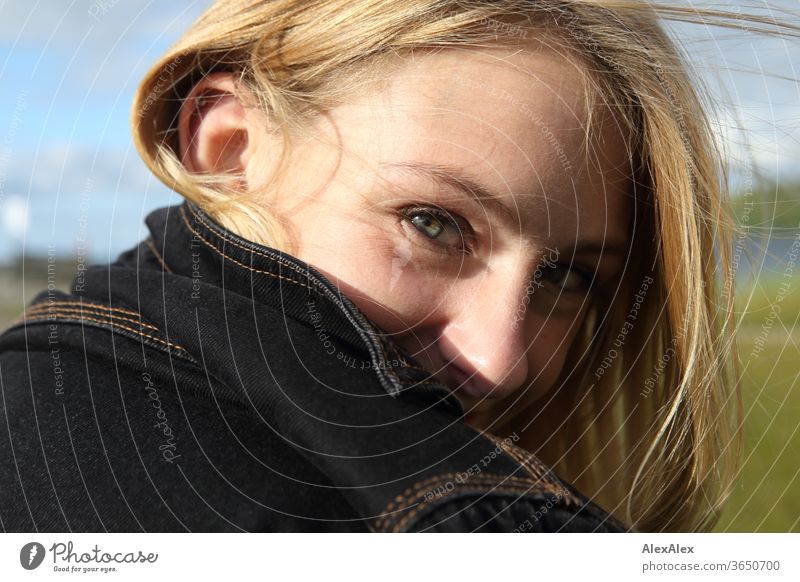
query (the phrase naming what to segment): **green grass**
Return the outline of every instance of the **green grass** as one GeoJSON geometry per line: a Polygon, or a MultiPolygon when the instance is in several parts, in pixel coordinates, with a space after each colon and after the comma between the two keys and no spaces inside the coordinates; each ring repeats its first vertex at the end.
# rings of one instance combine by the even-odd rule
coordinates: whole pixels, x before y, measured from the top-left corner
{"type": "MultiPolygon", "coordinates": [[[[800,278],[793,276],[786,278],[780,275],[774,275],[767,278],[762,278],[756,283],[737,290],[736,299],[741,324],[753,330],[760,329],[764,326],[770,327],[774,330],[788,329],[796,326],[800,327],[800,278]]],[[[800,274],[800,265],[798,265],[793,275],[800,274]]]]}
{"type": "Polygon", "coordinates": [[[738,344],[742,369],[742,386],[745,419],[743,433],[743,460],[737,485],[715,531],[758,532],[800,532],[800,325],[796,325],[800,314],[800,284],[786,286],[786,280],[778,276],[759,283],[738,293],[741,308],[750,303],[743,315],[738,344]]]}

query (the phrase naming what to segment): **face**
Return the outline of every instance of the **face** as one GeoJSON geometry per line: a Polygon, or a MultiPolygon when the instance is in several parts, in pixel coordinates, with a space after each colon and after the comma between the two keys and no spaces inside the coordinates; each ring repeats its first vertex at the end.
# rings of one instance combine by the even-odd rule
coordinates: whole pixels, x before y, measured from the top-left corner
{"type": "MultiPolygon", "coordinates": [[[[290,224],[294,253],[337,283],[363,312],[456,392],[468,412],[467,421],[480,429],[508,410],[537,401],[553,388],[589,307],[605,287],[613,287],[624,265],[631,208],[630,162],[611,115],[602,116],[600,138],[583,147],[586,117],[580,72],[565,57],[531,46],[523,49],[498,47],[469,51],[448,50],[417,55],[400,63],[384,79],[319,118],[315,128],[293,147],[288,178],[264,201],[290,224]]],[[[248,183],[255,188],[266,180],[275,145],[251,139],[249,153],[244,162],[248,183]]]]}

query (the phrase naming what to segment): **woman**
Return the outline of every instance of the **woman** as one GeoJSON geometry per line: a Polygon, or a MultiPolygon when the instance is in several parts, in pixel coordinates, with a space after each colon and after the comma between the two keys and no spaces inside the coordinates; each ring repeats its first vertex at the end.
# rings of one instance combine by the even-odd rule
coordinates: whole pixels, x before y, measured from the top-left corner
{"type": "MultiPolygon", "coordinates": [[[[43,291],[16,326],[0,337],[0,367],[10,428],[3,444],[2,516],[5,529],[437,531],[652,531],[708,529],[718,516],[738,457],[738,412],[731,353],[731,271],[717,281],[713,246],[727,265],[731,224],[709,126],[685,67],[650,6],[638,1],[479,2],[332,0],[318,2],[229,0],[216,2],[154,67],[139,88],[132,116],[136,146],[154,173],[188,202],[149,215],[150,238],[111,265],[91,269],[66,293],[43,291]]],[[[672,8],[679,18],[720,16],[672,8]]]]}

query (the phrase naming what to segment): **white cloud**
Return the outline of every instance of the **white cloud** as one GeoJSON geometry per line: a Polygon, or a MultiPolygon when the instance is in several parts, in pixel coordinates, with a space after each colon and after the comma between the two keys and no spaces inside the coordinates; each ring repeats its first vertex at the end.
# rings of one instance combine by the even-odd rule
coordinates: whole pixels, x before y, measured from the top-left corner
{"type": "Polygon", "coordinates": [[[22,196],[16,195],[9,195],[0,200],[0,213],[2,217],[2,223],[6,233],[9,237],[20,239],[24,238],[28,228],[30,220],[27,201],[22,196]]]}
{"type": "Polygon", "coordinates": [[[26,152],[23,159],[18,159],[9,173],[9,183],[18,190],[22,189],[25,194],[35,198],[52,198],[58,194],[76,194],[86,189],[87,180],[91,182],[95,191],[126,194],[140,192],[153,187],[151,174],[141,160],[132,145],[128,150],[121,149],[92,148],[79,144],[72,146],[49,144],[37,153],[26,152]]]}
{"type": "Polygon", "coordinates": [[[769,112],[752,108],[739,107],[725,110],[714,123],[715,137],[727,155],[730,171],[735,182],[749,172],[777,181],[800,179],[800,126],[796,121],[792,122],[789,114],[782,114],[774,119],[769,117],[769,112]],[[782,115],[786,115],[786,120],[782,121],[782,115]]]}

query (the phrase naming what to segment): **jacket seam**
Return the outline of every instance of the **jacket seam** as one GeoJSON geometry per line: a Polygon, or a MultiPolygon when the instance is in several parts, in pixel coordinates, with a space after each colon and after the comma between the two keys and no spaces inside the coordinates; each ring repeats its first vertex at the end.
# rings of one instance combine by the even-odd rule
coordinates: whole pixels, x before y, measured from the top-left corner
{"type": "Polygon", "coordinates": [[[68,301],[54,301],[29,307],[12,325],[14,327],[45,323],[62,323],[69,324],[86,323],[95,327],[112,331],[118,331],[122,330],[140,338],[144,344],[156,348],[175,354],[193,363],[197,362],[186,349],[179,344],[121,323],[117,320],[125,321],[160,334],[160,329],[151,324],[141,321],[141,314],[126,309],[109,307],[88,302],[68,301]],[[120,316],[119,313],[138,316],[138,320],[120,316]],[[145,340],[149,340],[157,345],[148,344],[145,340]]]}
{"type": "Polygon", "coordinates": [[[49,322],[54,323],[58,322],[69,323],[81,322],[86,321],[99,324],[103,327],[119,328],[134,333],[142,337],[164,345],[170,348],[184,352],[187,352],[182,346],[142,332],[131,327],[115,323],[111,320],[102,320],[84,316],[74,318],[70,314],[62,313],[54,313],[49,315],[34,315],[33,317],[26,319],[26,323],[45,323],[49,322]],[[65,319],[54,319],[62,316],[65,319]]]}
{"type": "MultiPolygon", "coordinates": [[[[562,487],[563,499],[579,507],[596,507],[591,500],[581,500],[570,490],[569,486],[556,476],[549,467],[545,465],[532,453],[491,433],[484,433],[487,437],[494,441],[497,445],[501,446],[508,455],[525,467],[534,478],[548,479],[562,487]]],[[[622,530],[626,527],[609,514],[604,517],[605,521],[610,521],[617,524],[622,530]]]]}
{"type": "MultiPolygon", "coordinates": [[[[28,318],[39,317],[56,313],[60,315],[75,313],[81,315],[86,312],[91,315],[111,318],[135,324],[158,333],[161,331],[158,328],[150,324],[128,317],[111,313],[104,313],[101,311],[92,313],[93,309],[84,305],[80,308],[72,308],[64,306],[58,306],[58,309],[54,311],[48,304],[29,309],[25,312],[24,316],[28,318]],[[40,314],[39,312],[45,312],[40,314]]],[[[75,305],[81,305],[76,303],[75,305]]]]}
{"type": "MultiPolygon", "coordinates": [[[[212,250],[224,258],[249,271],[263,274],[298,285],[313,291],[324,297],[321,291],[315,288],[285,276],[270,271],[249,266],[229,256],[219,249],[211,242],[206,239],[203,235],[192,227],[181,207],[182,217],[186,225],[193,234],[207,246],[212,250]]],[[[230,241],[235,245],[235,241],[230,241]]]]}
{"type": "MultiPolygon", "coordinates": [[[[551,492],[561,484],[547,477],[536,480],[526,477],[519,477],[511,475],[484,474],[466,478],[469,483],[462,483],[457,480],[464,474],[451,472],[437,475],[418,482],[408,488],[389,503],[376,522],[376,527],[386,529],[391,526],[385,524],[393,519],[392,514],[410,507],[414,501],[420,496],[420,492],[432,489],[437,483],[446,482],[455,482],[459,489],[469,485],[474,487],[480,484],[487,485],[508,483],[520,486],[525,486],[529,489],[535,487],[551,492]]],[[[448,497],[457,490],[454,486],[452,490],[439,498],[448,497]]],[[[571,498],[567,503],[580,503],[577,499],[571,498]]]]}
{"type": "MultiPolygon", "coordinates": [[[[194,228],[189,221],[185,211],[186,205],[180,208],[182,219],[189,230],[209,248],[224,258],[252,272],[262,273],[276,278],[290,282],[313,291],[325,299],[331,299],[326,294],[315,286],[311,286],[268,270],[258,269],[248,266],[233,258],[228,256],[220,249],[194,228]]],[[[210,232],[219,238],[241,249],[270,260],[276,260],[276,258],[258,249],[249,249],[237,241],[219,233],[189,206],[189,210],[192,214],[193,218],[199,222],[210,232]]],[[[381,351],[384,363],[390,361],[383,341],[379,337],[376,343],[381,351]]],[[[397,384],[405,384],[397,373],[386,366],[386,373],[391,375],[397,384]]],[[[288,262],[279,260],[280,263],[285,265],[296,273],[303,275],[296,266],[288,262]]],[[[398,358],[398,361],[404,362],[404,358],[398,358]]]]}
{"type": "MultiPolygon", "coordinates": [[[[431,507],[434,502],[440,500],[427,501],[423,500],[399,520],[392,530],[392,533],[401,533],[417,515],[422,511],[431,507]]],[[[509,486],[497,487],[492,489],[491,494],[500,494],[504,493],[515,494],[531,494],[530,488],[525,488],[521,485],[511,485],[509,486]]],[[[459,491],[460,494],[479,493],[487,493],[476,487],[470,488],[466,486],[459,491]]],[[[553,491],[537,491],[534,493],[558,493],[553,491]]],[[[451,501],[454,497],[452,494],[447,496],[451,501]]]]}
{"type": "Polygon", "coordinates": [[[173,273],[172,269],[167,265],[164,258],[161,253],[159,253],[153,241],[152,237],[148,237],[145,241],[145,243],[148,248],[153,254],[157,260],[164,270],[170,273],[173,273]]]}
{"type": "Polygon", "coordinates": [[[525,468],[532,478],[538,479],[547,478],[549,471],[547,467],[541,464],[533,454],[518,447],[512,443],[509,443],[495,434],[486,432],[484,435],[503,450],[511,458],[525,468]]]}
{"type": "Polygon", "coordinates": [[[102,305],[87,301],[49,301],[48,299],[47,303],[38,303],[29,307],[25,312],[47,308],[51,306],[78,306],[82,308],[92,308],[104,311],[114,312],[114,311],[135,317],[141,318],[141,314],[137,312],[127,309],[102,305]]]}
{"type": "MultiPolygon", "coordinates": [[[[565,488],[558,489],[561,484],[548,479],[536,480],[525,477],[519,477],[507,475],[486,474],[469,477],[467,481],[461,482],[457,479],[464,473],[448,473],[438,475],[419,482],[409,488],[390,503],[382,515],[376,521],[376,527],[387,532],[392,526],[398,512],[413,507],[415,508],[395,525],[395,531],[402,528],[402,525],[422,508],[441,500],[466,491],[472,491],[490,495],[495,493],[514,492],[551,494],[556,493],[564,493],[565,488]],[[420,497],[421,492],[433,489],[437,484],[456,481],[452,490],[432,500],[423,499],[415,504],[413,502],[420,497]]],[[[562,498],[565,506],[575,505],[575,500],[562,498]]]]}
{"type": "Polygon", "coordinates": [[[377,525],[380,527],[383,521],[390,519],[390,514],[398,510],[404,509],[401,504],[408,505],[414,498],[418,497],[418,493],[422,490],[430,489],[432,485],[439,481],[450,481],[462,474],[451,472],[449,473],[435,475],[413,484],[398,495],[387,505],[382,514],[376,521],[377,525]]]}
{"type": "MultiPolygon", "coordinates": [[[[300,271],[298,267],[290,262],[281,259],[256,248],[249,248],[236,240],[219,231],[202,216],[191,206],[188,207],[194,219],[205,227],[207,231],[226,242],[240,249],[254,254],[270,260],[276,260],[290,269],[302,277],[307,278],[306,274],[300,271]]],[[[184,221],[193,233],[199,236],[198,234],[190,225],[184,211],[185,206],[181,207],[184,221]]],[[[309,287],[301,282],[273,273],[269,273],[277,277],[286,279],[304,287],[309,287]]],[[[225,256],[220,249],[212,247],[216,251],[223,256],[225,256]]],[[[313,288],[316,292],[321,293],[318,289],[313,288]]],[[[213,244],[208,241],[209,244],[213,244]]]]}

